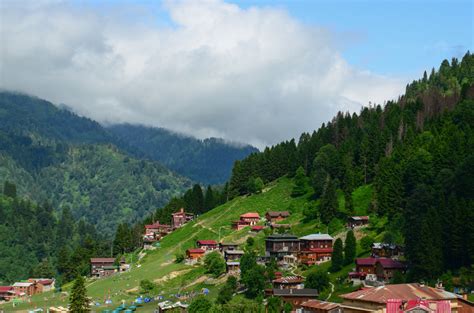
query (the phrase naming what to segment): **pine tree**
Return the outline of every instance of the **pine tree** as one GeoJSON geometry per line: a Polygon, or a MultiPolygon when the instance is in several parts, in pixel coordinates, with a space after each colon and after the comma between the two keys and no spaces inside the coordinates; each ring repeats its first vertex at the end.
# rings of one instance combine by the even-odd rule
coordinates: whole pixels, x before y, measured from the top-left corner
{"type": "Polygon", "coordinates": [[[345,242],[344,247],[344,260],[345,264],[349,264],[353,263],[356,255],[356,238],[355,238],[353,230],[349,230],[347,233],[345,242]]]}
{"type": "Polygon", "coordinates": [[[89,305],[89,301],[87,296],[87,292],[84,281],[83,277],[79,275],[75,280],[72,288],[70,297],[69,301],[70,307],[70,311],[73,313],[86,313],[90,311],[89,305]]]}
{"type": "Polygon", "coordinates": [[[15,198],[16,198],[17,194],[17,192],[16,185],[8,181],[5,181],[4,184],[3,190],[3,194],[8,197],[15,198]]]}
{"type": "Polygon", "coordinates": [[[334,182],[330,177],[328,177],[324,191],[324,192],[321,198],[320,205],[320,211],[321,221],[325,224],[329,224],[332,219],[336,216],[338,208],[338,202],[337,198],[336,189],[334,182]]]}
{"type": "Polygon", "coordinates": [[[335,242],[333,248],[333,250],[331,260],[331,272],[335,272],[341,269],[343,264],[344,259],[343,258],[343,245],[342,241],[339,237],[335,242]]]}
{"type": "Polygon", "coordinates": [[[212,187],[209,185],[206,191],[204,201],[204,210],[207,211],[215,207],[216,201],[212,187]]]}
{"type": "Polygon", "coordinates": [[[306,194],[307,190],[307,178],[304,170],[301,166],[297,169],[296,174],[294,180],[294,184],[291,196],[294,197],[298,197],[303,195],[306,194]]]}

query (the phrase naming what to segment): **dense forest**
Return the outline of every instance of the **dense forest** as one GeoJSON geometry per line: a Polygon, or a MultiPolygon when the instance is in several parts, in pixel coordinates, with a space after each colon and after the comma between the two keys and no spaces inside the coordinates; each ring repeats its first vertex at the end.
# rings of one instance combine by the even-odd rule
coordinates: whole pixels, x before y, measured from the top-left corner
{"type": "Polygon", "coordinates": [[[256,148],[246,145],[239,145],[227,143],[221,139],[213,138],[202,140],[171,132],[165,129],[126,124],[108,126],[107,129],[118,137],[124,145],[120,145],[124,150],[138,157],[143,157],[160,162],[172,170],[197,182],[205,184],[219,184],[223,183],[229,179],[234,161],[242,159],[249,155],[250,153],[257,152],[256,148]]]}
{"type": "Polygon", "coordinates": [[[111,250],[110,243],[97,231],[95,227],[82,219],[78,220],[73,217],[69,208],[65,207],[56,215],[52,206],[46,202],[40,205],[34,203],[27,199],[23,199],[16,194],[16,185],[6,181],[0,194],[0,252],[0,284],[6,284],[30,277],[57,277],[59,285],[71,280],[78,274],[89,274],[89,258],[97,256],[110,256],[111,250]]]}
{"type": "MultiPolygon", "coordinates": [[[[328,224],[332,219],[342,218],[336,210],[335,190],[340,188],[347,196],[358,186],[372,184],[375,190],[370,212],[380,217],[388,217],[391,240],[406,244],[406,257],[411,264],[410,279],[433,279],[447,270],[454,270],[474,263],[474,224],[465,222],[474,220],[474,182],[472,176],[474,169],[474,56],[468,52],[461,60],[443,61],[438,70],[433,69],[429,75],[425,72],[422,78],[407,85],[405,95],[384,105],[374,105],[363,108],[359,114],[339,113],[331,122],[324,124],[315,132],[302,134],[298,142],[294,140],[283,142],[235,163],[229,185],[230,196],[248,194],[256,179],[261,179],[266,183],[285,175],[294,176],[299,168],[297,180],[308,177],[315,191],[314,199],[320,199],[320,205],[308,210],[308,218],[317,218],[328,224]]],[[[350,213],[350,197],[346,196],[346,204],[350,213]]]]}

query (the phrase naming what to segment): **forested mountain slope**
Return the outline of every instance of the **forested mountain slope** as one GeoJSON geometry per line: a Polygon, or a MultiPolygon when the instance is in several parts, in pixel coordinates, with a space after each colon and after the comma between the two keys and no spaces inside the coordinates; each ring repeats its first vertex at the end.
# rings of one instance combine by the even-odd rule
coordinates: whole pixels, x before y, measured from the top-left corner
{"type": "MultiPolygon", "coordinates": [[[[363,108],[359,114],[338,113],[334,119],[311,134],[302,134],[297,144],[294,140],[284,142],[235,163],[229,187],[234,195],[248,194],[250,183],[258,177],[266,183],[284,175],[294,175],[298,167],[311,179],[315,199],[321,198],[321,206],[308,213],[309,218],[319,219],[326,223],[340,217],[331,203],[331,192],[338,187],[348,196],[356,187],[370,183],[375,187],[370,211],[380,217],[389,217],[392,239],[406,244],[406,256],[411,264],[410,279],[434,279],[449,269],[455,270],[474,263],[474,223],[465,223],[474,219],[474,183],[472,176],[474,165],[474,56],[468,52],[460,62],[453,58],[451,62],[444,60],[437,72],[433,69],[429,75],[425,72],[423,78],[407,85],[406,94],[396,101],[390,101],[384,106],[379,105],[363,108]]],[[[350,213],[350,201],[346,201],[350,213]]]]}
{"type": "Polygon", "coordinates": [[[229,179],[231,171],[234,161],[242,159],[249,155],[250,153],[257,152],[256,148],[246,145],[239,145],[228,143],[221,139],[213,138],[202,140],[171,132],[165,129],[126,124],[111,125],[107,129],[117,136],[126,144],[123,148],[133,154],[146,157],[150,159],[158,161],[180,174],[190,178],[195,181],[207,184],[218,184],[223,183],[229,179]]]}
{"type": "Polygon", "coordinates": [[[48,200],[56,210],[66,206],[70,208],[75,219],[81,218],[100,227],[101,231],[106,234],[112,234],[119,223],[126,222],[130,223],[141,219],[148,213],[165,204],[174,196],[181,195],[190,185],[190,180],[176,174],[157,162],[140,160],[132,157],[116,148],[117,139],[96,122],[76,115],[67,110],[61,109],[46,101],[25,95],[7,92],[0,92],[0,184],[7,180],[16,184],[20,194],[41,203],[48,200]]]}

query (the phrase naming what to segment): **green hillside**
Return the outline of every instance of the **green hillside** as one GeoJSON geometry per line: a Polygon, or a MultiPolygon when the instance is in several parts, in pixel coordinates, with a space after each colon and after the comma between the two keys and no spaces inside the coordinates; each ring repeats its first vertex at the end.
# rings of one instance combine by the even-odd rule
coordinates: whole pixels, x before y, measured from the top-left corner
{"type": "MultiPolygon", "coordinates": [[[[231,222],[239,218],[241,214],[248,212],[258,212],[262,217],[268,210],[289,210],[292,215],[287,221],[292,225],[292,232],[298,235],[303,235],[320,231],[325,232],[327,227],[314,221],[307,223],[303,222],[303,210],[312,201],[309,197],[311,192],[306,195],[295,198],[290,196],[294,180],[284,177],[266,186],[262,193],[248,196],[237,197],[229,202],[203,214],[194,221],[187,224],[164,238],[160,242],[161,247],[148,253],[137,263],[138,255],[129,255],[129,259],[134,265],[131,271],[108,278],[94,281],[88,281],[88,295],[103,303],[104,296],[111,295],[115,304],[122,299],[130,301],[137,296],[140,280],[147,279],[154,281],[159,285],[160,295],[169,296],[170,294],[194,291],[198,292],[204,287],[209,289],[211,297],[216,297],[217,287],[224,282],[224,278],[217,279],[209,278],[201,266],[190,266],[183,263],[179,264],[174,263],[175,255],[195,246],[195,241],[199,239],[213,239],[228,242],[245,243],[246,237],[253,236],[259,248],[263,253],[264,247],[264,237],[269,234],[268,230],[258,234],[250,233],[248,228],[238,231],[231,229],[231,222]]],[[[371,187],[365,186],[355,191],[353,195],[355,205],[359,213],[366,213],[371,187]]],[[[33,302],[37,305],[66,304],[59,299],[41,295],[33,298],[33,302]]],[[[28,306],[20,305],[18,309],[28,306]]],[[[68,290],[66,285],[63,289],[68,290]]],[[[343,231],[340,229],[335,232],[343,231]]]]}

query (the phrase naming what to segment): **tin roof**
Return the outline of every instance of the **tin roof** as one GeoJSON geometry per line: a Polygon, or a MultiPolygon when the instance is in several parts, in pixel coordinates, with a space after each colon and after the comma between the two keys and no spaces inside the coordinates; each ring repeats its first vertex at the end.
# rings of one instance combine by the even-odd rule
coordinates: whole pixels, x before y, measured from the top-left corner
{"type": "Polygon", "coordinates": [[[197,243],[201,245],[217,245],[217,241],[213,240],[198,240],[197,243]]]}
{"type": "Polygon", "coordinates": [[[201,254],[205,253],[205,251],[201,249],[197,248],[193,249],[188,249],[187,252],[192,253],[203,253],[201,254]]]}
{"type": "Polygon", "coordinates": [[[91,258],[90,261],[92,263],[114,263],[115,261],[115,259],[113,258],[91,258]]]}
{"type": "Polygon", "coordinates": [[[30,282],[16,282],[11,286],[16,287],[28,287],[34,284],[30,282]]]}
{"type": "Polygon", "coordinates": [[[265,214],[267,214],[271,217],[287,217],[291,214],[287,211],[270,211],[265,214]]]}
{"type": "Polygon", "coordinates": [[[304,282],[304,278],[300,276],[287,276],[285,277],[281,277],[273,280],[272,282],[274,283],[287,284],[296,283],[300,283],[304,282]]]}
{"type": "Polygon", "coordinates": [[[273,289],[273,295],[276,296],[292,296],[311,297],[317,297],[319,292],[315,289],[302,288],[304,289],[273,289]]]}
{"type": "Polygon", "coordinates": [[[302,303],[301,306],[305,308],[318,309],[324,310],[328,310],[328,311],[339,307],[340,305],[341,304],[329,302],[316,300],[309,300],[307,301],[302,303]]]}
{"type": "Polygon", "coordinates": [[[340,295],[344,299],[378,303],[382,304],[385,303],[390,299],[395,299],[410,300],[422,298],[429,300],[447,300],[459,298],[459,296],[453,293],[423,285],[416,283],[410,284],[400,284],[388,285],[356,291],[351,293],[340,295]]]}
{"type": "Polygon", "coordinates": [[[250,212],[248,213],[246,213],[239,216],[242,218],[260,218],[259,214],[254,212],[250,212]]]}
{"type": "Polygon", "coordinates": [[[333,237],[328,234],[323,234],[320,233],[316,234],[312,234],[299,238],[302,240],[333,240],[333,237]]]}

